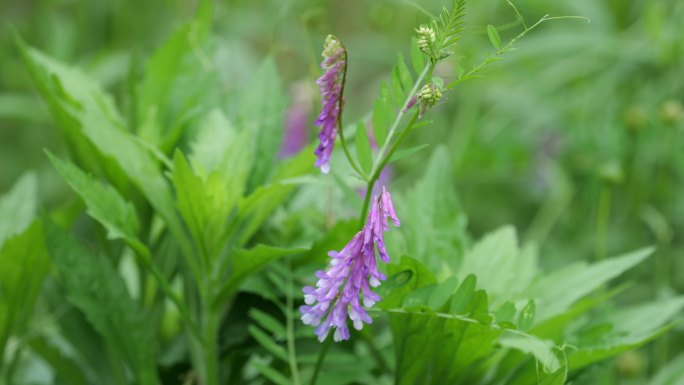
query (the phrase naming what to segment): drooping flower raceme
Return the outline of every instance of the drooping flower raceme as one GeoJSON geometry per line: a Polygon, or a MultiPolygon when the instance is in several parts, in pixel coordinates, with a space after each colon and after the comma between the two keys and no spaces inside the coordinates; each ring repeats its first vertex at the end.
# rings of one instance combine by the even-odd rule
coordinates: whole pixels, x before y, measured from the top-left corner
{"type": "Polygon", "coordinates": [[[328,270],[316,272],[317,281],[316,287],[308,286],[303,288],[305,305],[300,308],[303,323],[317,327],[315,333],[321,342],[326,338],[332,328],[336,329],[333,338],[337,341],[349,339],[349,330],[347,326],[347,317],[351,320],[355,329],[361,330],[364,322],[368,324],[373,322],[366,310],[374,305],[381,297],[371,290],[387,277],[377,270],[376,251],[383,263],[391,261],[385,247],[383,232],[389,231],[388,220],[392,221],[395,226],[399,226],[400,222],[396,215],[390,194],[383,186],[380,196],[375,196],[365,225],[340,252],[332,251],[328,254],[331,258],[328,270]]]}
{"type": "Polygon", "coordinates": [[[323,58],[321,66],[325,71],[323,75],[316,81],[320,88],[322,100],[322,108],[319,115],[315,121],[315,125],[321,128],[318,137],[320,142],[315,151],[317,158],[315,162],[315,166],[320,168],[322,172],[328,173],[330,168],[329,163],[337,133],[343,100],[342,94],[343,90],[347,59],[346,51],[342,44],[333,36],[329,35],[326,39],[324,49],[322,54],[323,58]]]}

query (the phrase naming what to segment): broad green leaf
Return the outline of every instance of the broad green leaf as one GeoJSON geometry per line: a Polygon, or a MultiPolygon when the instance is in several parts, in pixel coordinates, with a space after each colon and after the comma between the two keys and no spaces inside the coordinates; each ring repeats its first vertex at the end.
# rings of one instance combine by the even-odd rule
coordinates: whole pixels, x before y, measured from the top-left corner
{"type": "Polygon", "coordinates": [[[424,70],[425,66],[425,58],[423,53],[418,46],[417,39],[413,36],[411,46],[411,60],[412,66],[415,72],[419,74],[424,70]]]}
{"type": "Polygon", "coordinates": [[[584,339],[592,342],[590,345],[584,344],[577,349],[569,352],[568,359],[571,370],[577,369],[627,350],[640,346],[656,337],[668,328],[668,323],[684,309],[684,297],[680,296],[640,305],[613,310],[592,319],[591,324],[584,328],[591,331],[597,326],[608,325],[599,336],[584,339]]]}
{"type": "Polygon", "coordinates": [[[404,237],[406,244],[406,252],[430,267],[432,271],[439,272],[439,278],[443,280],[453,275],[460,263],[467,239],[465,230],[466,218],[459,206],[452,181],[451,160],[445,147],[441,146],[435,149],[428,164],[425,168],[421,178],[404,194],[392,192],[396,202],[397,214],[402,221],[402,225],[398,230],[404,237]]]}
{"type": "Polygon", "coordinates": [[[244,280],[267,264],[279,258],[302,253],[308,250],[307,248],[296,248],[286,249],[262,245],[258,245],[253,248],[248,250],[242,249],[233,250],[229,255],[227,261],[227,265],[228,276],[218,294],[214,306],[222,306],[224,300],[237,291],[244,280]]]}
{"type": "Polygon", "coordinates": [[[493,25],[487,25],[487,32],[489,39],[491,43],[497,50],[501,48],[501,39],[497,30],[493,25]]]}
{"type": "Polygon", "coordinates": [[[139,222],[133,205],[125,200],[118,192],[110,186],[98,182],[91,176],[86,174],[71,162],[61,160],[48,151],[45,151],[56,170],[63,178],[85,202],[88,209],[88,214],[103,225],[107,230],[109,239],[130,238],[136,238],[139,228],[139,222]]]}
{"type": "Polygon", "coordinates": [[[88,250],[69,235],[49,222],[46,226],[46,241],[53,260],[58,269],[69,294],[68,299],[84,313],[90,322],[107,343],[108,347],[117,353],[118,358],[128,363],[138,382],[146,384],[159,384],[155,361],[152,320],[129,295],[124,283],[108,260],[102,257],[92,255],[88,250]]]}
{"type": "Polygon", "coordinates": [[[110,182],[117,187],[121,184],[121,170],[141,190],[149,202],[162,217],[180,244],[185,238],[180,222],[175,213],[172,195],[168,185],[161,172],[159,162],[139,139],[126,132],[123,120],[109,95],[105,93],[97,83],[84,74],[62,64],[31,48],[22,47],[22,51],[41,94],[50,104],[55,115],[66,120],[63,124],[74,138],[85,137],[100,153],[95,155],[87,148],[78,155],[87,156],[89,170],[98,169],[91,164],[106,164],[110,182]]]}
{"type": "Polygon", "coordinates": [[[499,344],[504,347],[515,349],[524,353],[533,355],[542,366],[546,373],[551,373],[557,371],[562,366],[554,351],[555,345],[550,341],[542,340],[532,336],[527,336],[509,333],[502,336],[498,341],[499,344]]]}
{"type": "Polygon", "coordinates": [[[654,248],[646,248],[622,256],[609,259],[589,265],[585,262],[578,262],[553,272],[534,282],[526,292],[530,298],[536,298],[536,322],[540,322],[561,313],[566,310],[579,299],[592,292],[606,283],[642,261],[653,252],[654,248]]]}
{"type": "Polygon", "coordinates": [[[195,106],[202,106],[202,103],[188,103],[199,95],[213,88],[202,86],[202,81],[211,79],[209,68],[205,68],[207,59],[203,49],[211,28],[213,12],[212,1],[200,1],[194,18],[175,31],[151,56],[145,66],[145,74],[137,90],[138,134],[144,139],[156,144],[177,134],[171,127],[178,127],[178,122],[195,106]]]}
{"type": "Polygon", "coordinates": [[[451,299],[450,307],[449,309],[451,314],[463,314],[467,306],[470,302],[475,291],[476,287],[476,276],[472,274],[466,277],[462,282],[454,295],[451,299]]]}
{"type": "Polygon", "coordinates": [[[7,239],[0,249],[0,363],[4,357],[6,345],[11,335],[26,333],[29,320],[32,314],[34,305],[43,283],[44,278],[48,270],[49,262],[45,248],[41,222],[36,221],[22,232],[7,239]]]}
{"type": "MultiPolygon", "coordinates": [[[[463,310],[479,323],[465,322],[461,320],[434,316],[430,314],[390,313],[390,320],[394,341],[396,360],[396,383],[400,385],[407,384],[436,384],[453,383],[459,380],[467,384],[477,362],[490,354],[494,350],[493,342],[502,331],[490,328],[491,318],[488,314],[488,303],[486,295],[483,291],[476,291],[463,310]]],[[[425,266],[418,261],[404,256],[400,265],[390,265],[390,276],[385,284],[390,287],[383,289],[391,292],[378,305],[384,309],[396,308],[414,290],[429,287],[434,287],[435,279],[425,266]]]]}
{"type": "Polygon", "coordinates": [[[38,187],[37,179],[34,173],[28,172],[21,177],[14,185],[11,190],[0,196],[0,247],[8,237],[21,233],[32,223],[36,213],[38,201],[37,191],[38,187]]]}
{"type": "Polygon", "coordinates": [[[270,58],[265,60],[255,73],[248,89],[244,92],[240,109],[239,120],[240,126],[252,133],[254,161],[249,178],[247,191],[251,192],[266,182],[271,175],[273,169],[275,157],[282,142],[284,103],[283,91],[274,60],[270,58]]]}
{"type": "Polygon", "coordinates": [[[512,324],[517,310],[515,306],[512,302],[508,301],[500,306],[496,312],[495,315],[496,322],[500,324],[506,323],[507,324],[512,324]]]}
{"type": "Polygon", "coordinates": [[[475,274],[478,278],[479,285],[488,292],[494,304],[500,304],[506,301],[519,299],[518,295],[524,291],[530,284],[537,272],[536,250],[532,249],[520,250],[514,228],[509,225],[487,235],[475,244],[468,253],[464,256],[462,265],[459,269],[459,275],[475,274]]]}
{"type": "Polygon", "coordinates": [[[356,141],[356,145],[357,157],[360,165],[363,171],[368,175],[371,170],[373,161],[372,154],[367,132],[364,123],[360,120],[357,125],[356,135],[355,137],[356,141]]]}

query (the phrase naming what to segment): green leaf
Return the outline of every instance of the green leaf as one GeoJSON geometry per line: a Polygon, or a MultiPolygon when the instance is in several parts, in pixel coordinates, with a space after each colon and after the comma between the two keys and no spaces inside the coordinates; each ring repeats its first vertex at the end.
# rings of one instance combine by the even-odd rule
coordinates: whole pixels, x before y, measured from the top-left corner
{"type": "Polygon", "coordinates": [[[669,327],[668,323],[684,309],[684,296],[680,296],[635,306],[611,310],[599,316],[593,317],[590,324],[585,326],[585,330],[591,331],[601,327],[602,331],[599,335],[585,338],[590,344],[583,344],[579,349],[573,350],[567,355],[571,370],[577,369],[627,350],[633,349],[646,343],[659,335],[669,327]]]}
{"type": "Polygon", "coordinates": [[[408,91],[404,90],[400,76],[398,67],[395,66],[392,71],[391,79],[390,84],[394,101],[394,105],[399,108],[402,108],[408,91]]]}
{"type": "Polygon", "coordinates": [[[452,182],[451,160],[447,149],[443,146],[439,146],[433,152],[431,158],[420,179],[405,194],[397,193],[394,197],[399,216],[402,220],[402,226],[398,229],[405,239],[406,243],[406,252],[427,265],[432,271],[439,272],[439,278],[443,280],[453,275],[461,261],[467,238],[465,229],[466,218],[457,201],[457,195],[452,182]]]}
{"type": "Polygon", "coordinates": [[[20,233],[26,229],[34,219],[37,208],[38,200],[37,192],[38,188],[37,178],[33,172],[26,172],[14,185],[10,191],[0,197],[0,247],[7,238],[20,233]]]}
{"type": "Polygon", "coordinates": [[[654,248],[646,248],[622,256],[609,259],[589,265],[585,262],[578,262],[553,272],[535,281],[526,291],[530,298],[535,298],[537,307],[536,322],[540,322],[561,313],[566,310],[579,299],[590,293],[637,264],[653,253],[654,248]]]}
{"type": "Polygon", "coordinates": [[[495,315],[496,322],[501,324],[504,323],[512,323],[514,319],[516,312],[516,307],[512,302],[508,301],[500,306],[495,315]]]}
{"type": "Polygon", "coordinates": [[[164,140],[176,143],[171,136],[177,136],[172,127],[178,127],[178,122],[186,116],[191,108],[204,104],[189,102],[202,93],[206,93],[207,87],[202,87],[202,79],[210,80],[211,72],[203,68],[206,64],[202,62],[199,54],[211,30],[213,10],[211,1],[201,1],[193,19],[180,27],[155,51],[146,64],[144,76],[137,89],[138,107],[138,134],[144,139],[156,144],[164,140]],[[192,82],[183,82],[188,79],[192,82]]]}
{"type": "Polygon", "coordinates": [[[368,175],[371,170],[373,161],[372,157],[372,153],[368,137],[364,123],[360,120],[357,124],[356,137],[356,145],[357,157],[360,165],[364,172],[368,175]]]}
{"type": "Polygon", "coordinates": [[[489,39],[491,43],[497,50],[501,48],[501,39],[497,30],[493,25],[487,25],[487,32],[489,39]]]}
{"type": "Polygon", "coordinates": [[[7,239],[0,249],[0,363],[2,361],[7,343],[11,335],[25,333],[32,313],[34,305],[39,293],[49,266],[49,262],[44,244],[42,227],[40,221],[35,221],[21,233],[7,239]]]}
{"type": "Polygon", "coordinates": [[[539,339],[533,336],[513,334],[509,333],[502,336],[498,341],[503,347],[515,349],[524,353],[533,355],[543,367],[545,372],[550,373],[554,372],[561,368],[560,362],[554,351],[555,346],[553,342],[539,339]]]}
{"type": "Polygon", "coordinates": [[[250,173],[247,191],[251,192],[267,181],[273,169],[274,160],[282,141],[284,104],[283,92],[275,63],[271,57],[263,62],[254,75],[252,80],[249,84],[249,89],[243,94],[239,117],[240,126],[252,133],[254,154],[254,163],[250,173]]]}
{"type": "Polygon", "coordinates": [[[428,147],[428,144],[422,144],[405,149],[397,151],[392,155],[392,157],[389,162],[392,162],[397,161],[404,158],[412,155],[416,153],[422,149],[428,147]]]}
{"type": "Polygon", "coordinates": [[[84,313],[90,322],[107,343],[108,347],[117,353],[118,358],[128,363],[138,382],[148,384],[159,384],[155,362],[156,358],[154,350],[154,333],[150,318],[130,296],[123,281],[107,259],[90,254],[88,250],[69,235],[49,222],[46,226],[46,241],[53,260],[58,269],[69,294],[69,300],[84,313]]]}
{"type": "Polygon", "coordinates": [[[50,365],[51,369],[55,371],[56,379],[55,383],[66,383],[74,385],[87,385],[88,383],[84,374],[77,361],[65,354],[58,348],[50,344],[47,339],[41,336],[38,336],[30,339],[29,343],[32,351],[38,355],[50,365]]]}
{"type": "Polygon", "coordinates": [[[684,353],[682,353],[670,361],[658,371],[648,384],[649,385],[676,385],[684,383],[684,353]]]}
{"type": "Polygon", "coordinates": [[[257,271],[276,259],[305,252],[309,248],[296,248],[286,249],[262,245],[258,245],[253,248],[248,250],[242,249],[233,250],[230,254],[227,261],[229,274],[225,282],[221,288],[214,304],[216,306],[222,306],[225,299],[236,292],[244,280],[257,271]]]}
{"type": "Polygon", "coordinates": [[[255,368],[258,372],[269,380],[278,385],[292,385],[292,382],[285,376],[276,370],[262,363],[256,361],[252,361],[251,366],[255,368]]]}
{"type": "Polygon", "coordinates": [[[476,276],[470,273],[463,281],[454,295],[451,300],[450,309],[450,314],[463,314],[467,306],[470,302],[475,291],[476,287],[476,276]]]}
{"type": "Polygon", "coordinates": [[[374,103],[373,110],[372,122],[373,126],[373,130],[377,144],[380,146],[386,141],[388,127],[390,123],[390,120],[387,120],[388,116],[387,111],[391,109],[389,105],[389,101],[383,97],[379,97],[374,103]]]}
{"type": "Polygon", "coordinates": [[[288,362],[288,358],[287,353],[284,347],[277,344],[272,338],[272,337],[263,332],[261,329],[253,325],[249,325],[248,330],[250,334],[260,345],[275,357],[280,359],[284,362],[288,362]]]}
{"type": "Polygon", "coordinates": [[[262,327],[272,333],[274,337],[281,340],[285,338],[286,334],[286,330],[284,325],[274,317],[267,313],[256,308],[252,308],[249,312],[250,317],[258,323],[262,327]]]}
{"type": "Polygon", "coordinates": [[[118,192],[110,186],[101,183],[85,173],[71,162],[61,160],[48,151],[45,152],[57,171],[63,178],[85,202],[88,209],[88,214],[103,225],[107,230],[109,239],[135,238],[139,230],[139,222],[133,205],[125,200],[118,192]]]}
{"type": "Polygon", "coordinates": [[[411,50],[411,60],[412,66],[415,72],[416,73],[420,73],[424,70],[425,66],[425,58],[423,53],[418,46],[417,38],[412,37],[411,50]]]}
{"type": "Polygon", "coordinates": [[[396,64],[398,78],[404,94],[408,94],[411,90],[413,86],[414,81],[412,76],[406,64],[402,55],[400,54],[398,58],[397,65],[396,64]]]}

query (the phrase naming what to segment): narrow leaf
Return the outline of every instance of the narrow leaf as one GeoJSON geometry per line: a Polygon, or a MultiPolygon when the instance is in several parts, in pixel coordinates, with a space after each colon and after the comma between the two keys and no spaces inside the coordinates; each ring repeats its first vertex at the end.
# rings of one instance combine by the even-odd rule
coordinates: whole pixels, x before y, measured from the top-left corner
{"type": "Polygon", "coordinates": [[[364,123],[360,120],[357,124],[356,137],[356,148],[358,161],[366,175],[370,173],[372,166],[372,153],[368,136],[364,123]]]}
{"type": "Polygon", "coordinates": [[[501,48],[501,39],[499,34],[496,28],[492,25],[487,25],[487,32],[489,39],[491,43],[497,50],[501,48]]]}

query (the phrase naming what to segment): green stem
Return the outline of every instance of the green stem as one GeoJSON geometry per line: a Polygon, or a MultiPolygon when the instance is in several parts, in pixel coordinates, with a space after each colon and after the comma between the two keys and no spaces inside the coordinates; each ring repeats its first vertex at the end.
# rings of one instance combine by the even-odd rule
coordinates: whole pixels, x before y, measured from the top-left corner
{"type": "MultiPolygon", "coordinates": [[[[361,212],[360,223],[360,227],[363,227],[366,219],[366,214],[368,210],[372,193],[372,190],[376,181],[379,177],[383,169],[390,160],[408,133],[419,117],[420,112],[416,110],[410,120],[402,131],[397,139],[384,157],[378,158],[377,167],[374,167],[374,171],[369,179],[366,192],[364,199],[364,204],[361,212]]],[[[386,143],[389,142],[389,135],[388,140],[386,143]]]]}
{"type": "Polygon", "coordinates": [[[288,256],[287,261],[288,272],[287,277],[286,304],[286,325],[288,358],[292,379],[294,385],[300,385],[301,383],[296,357],[295,344],[293,314],[293,303],[292,292],[293,288],[292,277],[292,268],[290,259],[288,256]]]}
{"type": "Polygon", "coordinates": [[[148,269],[160,286],[161,289],[174,304],[183,318],[186,324],[195,338],[202,342],[202,335],[198,327],[194,322],[188,310],[180,297],[174,292],[169,283],[161,272],[152,262],[150,252],[142,243],[135,239],[126,239],[126,243],[131,247],[138,256],[143,265],[148,269]]]}
{"type": "Polygon", "coordinates": [[[371,175],[377,174],[378,168],[381,168],[380,164],[383,159],[383,155],[387,150],[388,147],[391,142],[392,138],[396,131],[402,118],[406,112],[406,108],[413,97],[417,94],[418,90],[428,73],[431,73],[434,66],[434,63],[429,63],[423,70],[414,84],[412,90],[408,93],[407,97],[395,119],[387,135],[387,137],[383,145],[378,153],[378,157],[371,171],[371,175]]]}
{"type": "Polygon", "coordinates": [[[324,343],[323,347],[318,357],[312,378],[311,377],[310,385],[315,385],[317,381],[319,374],[328,351],[330,346],[332,342],[332,338],[328,338],[324,343]]]}
{"type": "Polygon", "coordinates": [[[341,42],[340,43],[344,51],[345,59],[345,63],[343,67],[343,73],[342,77],[341,84],[340,94],[338,98],[338,113],[337,126],[339,134],[341,144],[348,161],[355,171],[364,179],[367,178],[365,174],[356,162],[352,156],[348,148],[344,134],[344,128],[342,123],[343,107],[343,97],[345,88],[348,60],[346,47],[343,46],[341,42]]]}
{"type": "Polygon", "coordinates": [[[204,372],[203,385],[219,385],[218,364],[218,339],[219,331],[220,313],[214,311],[212,305],[213,301],[209,298],[203,298],[203,330],[204,334],[202,343],[204,364],[204,372]]]}

